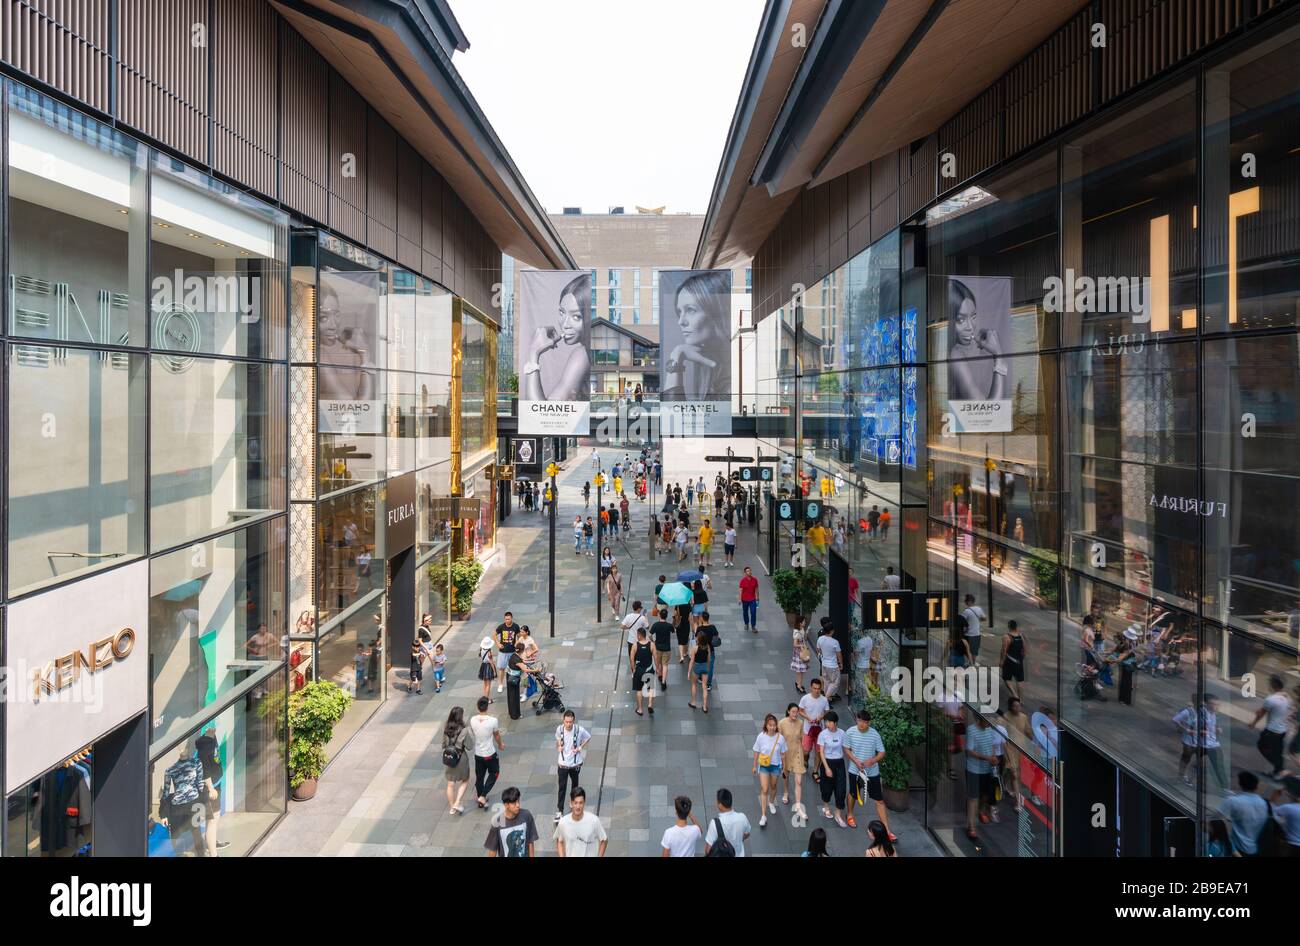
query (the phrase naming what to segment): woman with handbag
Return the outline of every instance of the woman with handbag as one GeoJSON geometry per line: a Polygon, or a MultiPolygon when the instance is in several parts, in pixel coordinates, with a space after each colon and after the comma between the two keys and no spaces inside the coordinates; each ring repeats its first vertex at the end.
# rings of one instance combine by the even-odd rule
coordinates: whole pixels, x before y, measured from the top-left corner
{"type": "Polygon", "coordinates": [[[482,683],[483,688],[482,697],[490,699],[491,685],[496,676],[496,671],[493,653],[493,638],[484,636],[480,643],[480,665],[477,672],[477,676],[482,683]]]}
{"type": "Polygon", "coordinates": [[[617,564],[613,564],[610,568],[605,584],[607,594],[613,614],[614,621],[621,620],[620,612],[623,599],[623,590],[622,579],[619,573],[617,564]]]}
{"type": "Polygon", "coordinates": [[[803,674],[808,670],[812,655],[812,651],[807,639],[807,634],[802,622],[792,630],[792,659],[789,667],[795,674],[796,678],[795,687],[796,691],[802,694],[807,692],[803,684],[803,674]]]}
{"type": "Polygon", "coordinates": [[[782,765],[787,749],[787,744],[778,727],[778,722],[774,714],[769,713],[765,717],[762,730],[758,735],[752,749],[754,754],[753,771],[759,777],[760,828],[766,828],[768,814],[776,814],[776,793],[781,777],[782,765]]]}
{"type": "Polygon", "coordinates": [[[470,731],[464,720],[464,709],[460,706],[453,706],[443,730],[441,749],[447,784],[446,791],[450,814],[463,814],[461,803],[469,785],[470,771],[470,758],[472,750],[470,731]]]}

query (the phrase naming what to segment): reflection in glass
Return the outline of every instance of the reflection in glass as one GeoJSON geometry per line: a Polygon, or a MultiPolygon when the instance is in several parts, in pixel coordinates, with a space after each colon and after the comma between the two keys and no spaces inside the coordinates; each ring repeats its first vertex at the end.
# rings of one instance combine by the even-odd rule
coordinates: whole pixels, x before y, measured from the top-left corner
{"type": "Polygon", "coordinates": [[[156,550],[232,526],[242,520],[285,508],[284,451],[281,413],[286,397],[284,366],[230,361],[199,357],[180,363],[166,357],[153,356],[151,379],[151,544],[156,550]]]}
{"type": "Polygon", "coordinates": [[[29,590],[79,572],[122,561],[145,552],[146,420],[145,356],[15,344],[9,350],[9,442],[23,447],[9,451],[8,556],[10,595],[29,590]]]}

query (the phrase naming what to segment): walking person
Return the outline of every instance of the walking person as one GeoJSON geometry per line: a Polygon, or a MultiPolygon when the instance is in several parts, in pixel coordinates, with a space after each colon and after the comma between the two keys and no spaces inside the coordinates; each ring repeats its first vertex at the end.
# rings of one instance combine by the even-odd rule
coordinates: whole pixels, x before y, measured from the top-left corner
{"type": "Polygon", "coordinates": [[[653,648],[649,641],[646,627],[642,625],[636,629],[637,639],[633,646],[631,657],[631,673],[632,687],[635,694],[636,707],[635,711],[638,716],[643,716],[643,701],[648,701],[648,713],[654,715],[653,703],[655,690],[654,686],[655,678],[654,671],[653,648]]]}
{"type": "Polygon", "coordinates": [[[506,611],[503,616],[503,620],[495,630],[497,650],[496,666],[498,673],[498,680],[497,693],[503,692],[504,687],[506,669],[510,655],[515,652],[518,633],[518,626],[514,624],[512,612],[506,611]]]}
{"type": "Polygon", "coordinates": [[[580,771],[585,759],[586,749],[591,737],[591,733],[576,723],[576,714],[571,710],[565,710],[562,723],[555,730],[556,746],[558,755],[557,770],[557,795],[555,817],[556,824],[562,820],[564,799],[567,791],[576,791],[579,787],[580,771]]]}
{"type": "Polygon", "coordinates": [[[1021,686],[1025,679],[1027,649],[1025,640],[1019,630],[1017,620],[1007,620],[1007,632],[1003,637],[999,663],[1002,679],[1013,697],[1021,698],[1021,686]]]}
{"type": "Polygon", "coordinates": [[[847,823],[851,827],[857,827],[853,814],[856,801],[864,806],[868,799],[874,802],[878,821],[872,823],[882,823],[891,842],[898,838],[889,831],[888,813],[884,800],[879,765],[886,752],[882,737],[872,725],[871,713],[865,709],[858,712],[855,726],[845,733],[845,754],[848,761],[849,786],[847,823]]]}
{"type": "Polygon", "coordinates": [[[677,548],[679,562],[684,561],[686,557],[686,548],[688,536],[686,527],[679,522],[674,531],[674,542],[677,548]]]}
{"type": "Polygon", "coordinates": [[[668,615],[668,610],[666,606],[661,606],[657,614],[658,620],[650,627],[650,635],[653,640],[654,649],[653,653],[655,673],[660,683],[661,690],[666,691],[668,686],[667,677],[670,656],[675,628],[667,619],[668,615]]]}
{"type": "Polygon", "coordinates": [[[588,557],[594,557],[594,552],[593,548],[594,540],[594,525],[592,517],[588,516],[583,523],[582,529],[583,535],[584,551],[588,557]]]}
{"type": "Polygon", "coordinates": [[[725,528],[724,535],[724,567],[729,568],[734,567],[734,559],[737,537],[737,531],[732,523],[728,522],[725,528]]]}
{"type": "Polygon", "coordinates": [[[697,821],[692,813],[692,801],[687,795],[674,797],[675,825],[666,829],[661,839],[661,857],[694,857],[697,843],[702,839],[703,834],[697,821]]]}
{"type": "Polygon", "coordinates": [[[464,709],[460,706],[453,706],[443,729],[441,744],[442,758],[446,780],[446,794],[450,814],[463,814],[462,802],[469,785],[470,767],[470,758],[473,751],[473,738],[464,718],[464,709]]]}
{"type": "Polygon", "coordinates": [[[746,566],[743,571],[743,575],[739,582],[739,598],[742,611],[743,628],[757,634],[757,612],[759,600],[759,582],[753,575],[751,567],[746,566]]]}
{"type": "Polygon", "coordinates": [[[584,508],[589,508],[590,503],[591,487],[590,481],[585,481],[582,492],[584,503],[584,508]]]}
{"type": "Polygon", "coordinates": [[[619,620],[618,616],[623,602],[623,586],[622,579],[619,573],[617,564],[612,564],[606,581],[606,591],[611,608],[613,620],[619,620]]]}
{"type": "Polygon", "coordinates": [[[502,792],[502,801],[499,810],[494,811],[489,832],[484,845],[489,857],[534,857],[534,847],[538,834],[532,814],[521,806],[521,794],[519,788],[511,786],[502,792]]]}
{"type": "Polygon", "coordinates": [[[973,841],[978,840],[977,822],[987,823],[992,819],[987,810],[992,793],[993,770],[997,760],[994,750],[995,732],[981,713],[974,713],[975,726],[966,730],[965,745],[967,809],[967,835],[973,841]]]}
{"type": "Polygon", "coordinates": [[[898,857],[897,850],[893,843],[896,839],[889,831],[888,826],[877,820],[871,822],[868,826],[868,831],[873,841],[864,854],[868,857],[898,857]]]}
{"type": "Polygon", "coordinates": [[[697,682],[702,693],[703,712],[708,714],[708,686],[707,679],[709,671],[709,663],[712,650],[710,635],[702,630],[696,632],[695,641],[695,648],[690,669],[691,685],[691,697],[688,705],[692,708],[698,708],[695,702],[697,682]]]}
{"type": "Polygon", "coordinates": [[[607,580],[611,569],[616,565],[617,560],[613,555],[610,547],[606,546],[602,549],[599,564],[599,572],[602,582],[607,580]]]}
{"type": "Polygon", "coordinates": [[[689,649],[691,638],[691,628],[690,609],[686,606],[682,605],[675,608],[675,621],[676,635],[679,652],[679,664],[687,663],[689,657],[689,649]]]}
{"type": "Polygon", "coordinates": [[[786,747],[782,761],[781,777],[783,785],[782,805],[790,805],[790,783],[794,785],[796,812],[802,812],[802,778],[806,771],[805,755],[802,748],[804,725],[798,703],[788,703],[785,716],[778,722],[778,731],[781,735],[786,747]]]}
{"type": "Polygon", "coordinates": [[[698,531],[697,538],[699,551],[698,564],[703,567],[711,563],[711,552],[714,532],[709,519],[704,518],[698,531]]]}
{"type": "Polygon", "coordinates": [[[479,658],[480,662],[477,675],[482,684],[482,699],[490,699],[491,685],[497,674],[493,660],[493,639],[485,636],[480,643],[479,658]]]}
{"type": "Polygon", "coordinates": [[[829,618],[825,618],[816,645],[818,652],[824,686],[824,691],[831,702],[837,701],[839,697],[838,690],[843,667],[843,658],[842,649],[829,618]]]}
{"type": "Polygon", "coordinates": [[[803,674],[808,671],[812,656],[812,652],[807,639],[807,633],[802,621],[792,629],[792,656],[790,668],[795,674],[795,690],[802,694],[808,693],[803,684],[803,674]]]}
{"type": "Polygon", "coordinates": [[[967,594],[964,599],[966,606],[960,615],[965,621],[965,627],[963,633],[966,638],[972,660],[972,666],[976,662],[980,652],[982,622],[987,620],[985,612],[975,603],[976,599],[973,594],[967,594]]]}
{"type": "Polygon", "coordinates": [[[625,640],[627,647],[630,669],[632,664],[633,653],[638,641],[638,631],[647,629],[649,625],[648,620],[642,610],[642,602],[638,600],[633,602],[633,609],[623,618],[621,625],[625,632],[625,640]]]}
{"type": "Polygon", "coordinates": [[[786,742],[780,731],[778,720],[770,713],[765,716],[762,729],[758,735],[751,750],[754,754],[752,772],[758,776],[759,786],[760,828],[766,828],[768,814],[776,814],[776,798],[777,786],[782,774],[782,765],[788,750],[786,742]]]}
{"type": "Polygon", "coordinates": [[[517,651],[509,655],[506,673],[506,686],[508,718],[516,721],[522,718],[520,702],[520,690],[524,671],[523,666],[524,662],[521,654],[517,651]]]}
{"type": "Polygon", "coordinates": [[[692,585],[693,594],[692,615],[692,627],[698,631],[702,617],[705,612],[709,596],[701,579],[696,579],[692,585]]]}
{"type": "Polygon", "coordinates": [[[447,658],[443,644],[440,642],[434,646],[432,661],[433,661],[433,673],[435,684],[435,693],[440,693],[444,685],[447,658]]]}
{"type": "MultiPolygon", "coordinates": [[[[733,797],[731,791],[725,787],[717,789],[716,800],[718,814],[711,820],[705,836],[705,857],[710,856],[715,846],[719,846],[720,837],[732,848],[730,856],[739,857],[745,856],[744,842],[749,838],[752,829],[749,820],[744,814],[733,810],[733,797]]],[[[719,852],[712,856],[729,856],[719,852]]]]}
{"type": "Polygon", "coordinates": [[[604,857],[608,843],[607,834],[600,820],[596,815],[585,812],[586,793],[583,788],[574,786],[570,794],[570,813],[559,819],[556,825],[553,837],[556,843],[557,857],[604,857]]]}
{"type": "Polygon", "coordinates": [[[844,753],[844,734],[838,727],[838,715],[833,711],[827,711],[822,718],[823,726],[817,738],[816,746],[819,772],[821,776],[819,784],[822,802],[822,814],[828,819],[833,818],[840,827],[849,827],[844,817],[847,791],[847,777],[844,753]],[[835,803],[835,810],[833,815],[830,806],[832,796],[835,803]]]}
{"type": "Polygon", "coordinates": [[[574,547],[574,555],[582,555],[583,529],[583,523],[581,515],[575,515],[572,526],[572,530],[574,547]]]}
{"type": "Polygon", "coordinates": [[[497,718],[488,714],[489,701],[487,697],[480,697],[477,704],[478,713],[469,720],[470,733],[474,743],[475,787],[477,804],[480,809],[486,808],[488,797],[500,774],[499,752],[505,748],[497,718]]]}
{"type": "Polygon", "coordinates": [[[1264,719],[1265,725],[1257,744],[1260,754],[1270,763],[1271,769],[1270,775],[1276,780],[1286,776],[1284,761],[1284,745],[1292,709],[1291,701],[1285,691],[1283,679],[1274,673],[1269,680],[1270,692],[1250,723],[1252,730],[1264,719]]]}
{"type": "Polygon", "coordinates": [[[433,655],[427,644],[417,636],[412,643],[410,658],[409,680],[407,689],[408,695],[412,692],[422,694],[423,665],[426,660],[433,661],[433,655]]]}
{"type": "MultiPolygon", "coordinates": [[[[829,711],[829,700],[822,694],[820,678],[815,678],[810,682],[809,690],[798,702],[799,713],[803,721],[802,750],[806,761],[811,760],[816,746],[816,741],[820,734],[825,714],[829,711]]],[[[817,782],[821,779],[820,769],[814,765],[812,769],[812,779],[817,782]]]]}

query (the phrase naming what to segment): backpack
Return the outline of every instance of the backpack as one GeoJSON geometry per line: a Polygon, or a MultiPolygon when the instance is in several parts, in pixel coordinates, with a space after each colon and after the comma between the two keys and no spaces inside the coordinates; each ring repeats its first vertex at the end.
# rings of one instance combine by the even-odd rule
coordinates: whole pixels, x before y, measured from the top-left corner
{"type": "Polygon", "coordinates": [[[451,768],[455,768],[460,765],[464,749],[463,740],[463,735],[466,730],[463,727],[457,735],[460,744],[451,743],[444,747],[442,751],[442,761],[445,767],[451,768]]]}
{"type": "Polygon", "coordinates": [[[719,819],[712,819],[712,824],[716,826],[717,838],[707,854],[706,857],[728,857],[733,858],[737,856],[734,847],[726,837],[719,819]]]}

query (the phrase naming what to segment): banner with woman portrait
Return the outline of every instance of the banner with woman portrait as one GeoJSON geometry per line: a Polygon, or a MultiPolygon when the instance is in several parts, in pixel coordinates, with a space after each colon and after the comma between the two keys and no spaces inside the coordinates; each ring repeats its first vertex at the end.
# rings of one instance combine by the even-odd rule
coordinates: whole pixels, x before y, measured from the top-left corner
{"type": "Polygon", "coordinates": [[[516,335],[517,343],[516,362],[519,381],[519,433],[555,436],[585,436],[590,434],[591,319],[592,275],[587,271],[522,270],[520,275],[520,293],[516,335]]]}
{"type": "Polygon", "coordinates": [[[660,371],[661,431],[665,436],[728,435],[732,434],[731,277],[730,270],[666,270],[659,273],[660,371]]]}
{"type": "Polygon", "coordinates": [[[1011,278],[1003,276],[949,276],[947,302],[949,325],[948,354],[948,406],[954,433],[1011,432],[1014,380],[1011,375],[1011,361],[1002,355],[1011,345],[1011,278]]]}

